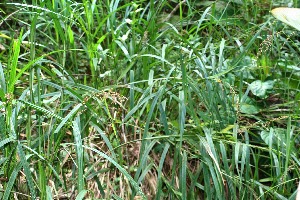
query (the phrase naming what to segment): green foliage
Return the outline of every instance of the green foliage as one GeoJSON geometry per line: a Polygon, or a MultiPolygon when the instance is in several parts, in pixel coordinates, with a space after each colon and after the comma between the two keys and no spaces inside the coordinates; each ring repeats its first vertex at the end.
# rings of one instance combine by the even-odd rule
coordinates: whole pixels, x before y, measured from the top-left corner
{"type": "Polygon", "coordinates": [[[287,29],[283,32],[269,13],[271,1],[179,1],[175,0],[147,1],[74,1],[56,0],[13,3],[6,1],[1,4],[0,37],[0,198],[39,199],[259,199],[288,199],[295,198],[300,169],[299,152],[299,66],[299,38],[287,29]]]}

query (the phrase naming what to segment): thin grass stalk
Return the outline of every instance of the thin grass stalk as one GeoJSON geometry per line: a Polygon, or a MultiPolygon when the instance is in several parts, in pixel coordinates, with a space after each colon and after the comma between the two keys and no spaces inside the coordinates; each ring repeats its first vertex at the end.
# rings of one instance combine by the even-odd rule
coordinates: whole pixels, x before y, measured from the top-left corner
{"type": "MultiPolygon", "coordinates": [[[[14,123],[13,118],[14,118],[13,113],[13,106],[12,101],[13,103],[15,85],[14,84],[14,79],[16,75],[17,71],[18,62],[20,51],[21,42],[22,40],[23,30],[22,30],[17,40],[13,40],[11,44],[10,57],[10,58],[7,65],[9,71],[8,74],[9,80],[8,78],[7,87],[7,92],[5,95],[6,104],[5,108],[6,114],[6,127],[7,132],[5,136],[6,136],[6,138],[12,137],[19,138],[19,135],[16,135],[14,123]]],[[[4,171],[6,175],[6,177],[10,177],[12,172],[15,167],[15,163],[17,159],[16,155],[12,155],[15,153],[15,145],[9,144],[5,151],[5,157],[8,158],[7,164],[4,167],[4,171]]]]}
{"type": "MultiPolygon", "coordinates": [[[[35,51],[36,37],[37,19],[41,12],[41,10],[37,10],[37,14],[34,15],[32,21],[30,29],[30,59],[34,61],[35,57],[36,49],[35,51]]],[[[44,164],[41,160],[38,160],[38,170],[39,174],[38,179],[38,183],[40,191],[40,196],[42,199],[46,198],[46,181],[47,183],[46,176],[46,170],[44,164]]],[[[34,89],[35,68],[33,66],[30,70],[29,82],[30,92],[30,98],[31,102],[35,102],[35,94],[33,93],[34,89]]],[[[40,75],[39,77],[40,68],[37,68],[37,87],[37,100],[36,104],[41,107],[41,101],[40,90],[41,92],[40,83],[40,75]]],[[[30,145],[31,147],[31,131],[32,122],[31,117],[29,117],[26,131],[28,140],[27,142],[29,147],[30,145]]],[[[43,137],[43,135],[41,118],[38,114],[37,118],[38,130],[37,130],[39,139],[43,137]]],[[[38,148],[40,153],[42,154],[44,150],[43,147],[44,145],[41,139],[39,141],[39,146],[38,148]]],[[[31,116],[32,109],[29,106],[27,111],[28,115],[29,116],[31,116]]],[[[38,6],[37,4],[33,4],[34,6],[38,6]]],[[[41,6],[43,7],[43,2],[41,6]]]]}
{"type": "Polygon", "coordinates": [[[289,117],[288,120],[286,134],[286,139],[285,143],[286,149],[285,161],[284,168],[283,177],[283,181],[288,181],[285,179],[287,179],[289,167],[288,167],[291,160],[291,154],[293,147],[292,141],[291,141],[293,133],[293,129],[291,123],[291,117],[289,117]]]}

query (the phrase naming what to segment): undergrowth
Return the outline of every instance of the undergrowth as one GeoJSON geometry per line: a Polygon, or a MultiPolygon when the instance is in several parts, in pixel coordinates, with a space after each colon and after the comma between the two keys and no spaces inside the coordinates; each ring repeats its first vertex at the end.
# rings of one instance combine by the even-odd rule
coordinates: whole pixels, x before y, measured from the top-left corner
{"type": "Polygon", "coordinates": [[[146,1],[121,1],[117,0],[99,1],[67,1],[63,0],[43,1],[38,0],[14,2],[7,0],[0,4],[0,110],[0,199],[263,199],[295,199],[299,173],[299,66],[299,38],[287,28],[282,31],[282,26],[270,16],[269,11],[276,4],[272,1],[193,1],[154,0],[146,1]]]}

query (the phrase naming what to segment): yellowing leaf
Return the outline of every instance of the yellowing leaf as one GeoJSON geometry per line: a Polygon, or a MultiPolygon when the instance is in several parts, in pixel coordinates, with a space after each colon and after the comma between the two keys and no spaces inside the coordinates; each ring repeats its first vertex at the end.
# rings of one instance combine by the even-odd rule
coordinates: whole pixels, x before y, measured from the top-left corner
{"type": "Polygon", "coordinates": [[[300,31],[300,9],[298,8],[291,8],[279,7],[281,8],[276,8],[271,11],[274,17],[283,22],[295,28],[300,31]]]}

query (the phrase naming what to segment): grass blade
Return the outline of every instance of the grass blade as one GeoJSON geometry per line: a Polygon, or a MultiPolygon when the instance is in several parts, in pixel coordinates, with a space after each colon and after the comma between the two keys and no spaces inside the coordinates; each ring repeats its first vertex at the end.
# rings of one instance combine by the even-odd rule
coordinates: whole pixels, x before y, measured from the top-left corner
{"type": "Polygon", "coordinates": [[[36,199],[36,192],[34,186],[34,182],[31,173],[29,163],[28,163],[24,152],[22,146],[19,141],[17,148],[19,156],[22,164],[23,166],[27,181],[27,184],[29,188],[30,194],[31,192],[31,197],[32,199],[36,199]]]}
{"type": "Polygon", "coordinates": [[[72,122],[73,126],[73,133],[75,142],[76,150],[76,154],[78,171],[78,175],[77,179],[78,185],[78,196],[80,193],[84,193],[84,176],[83,178],[84,170],[84,166],[83,149],[82,145],[81,132],[79,126],[80,118],[78,117],[72,122]]]}

